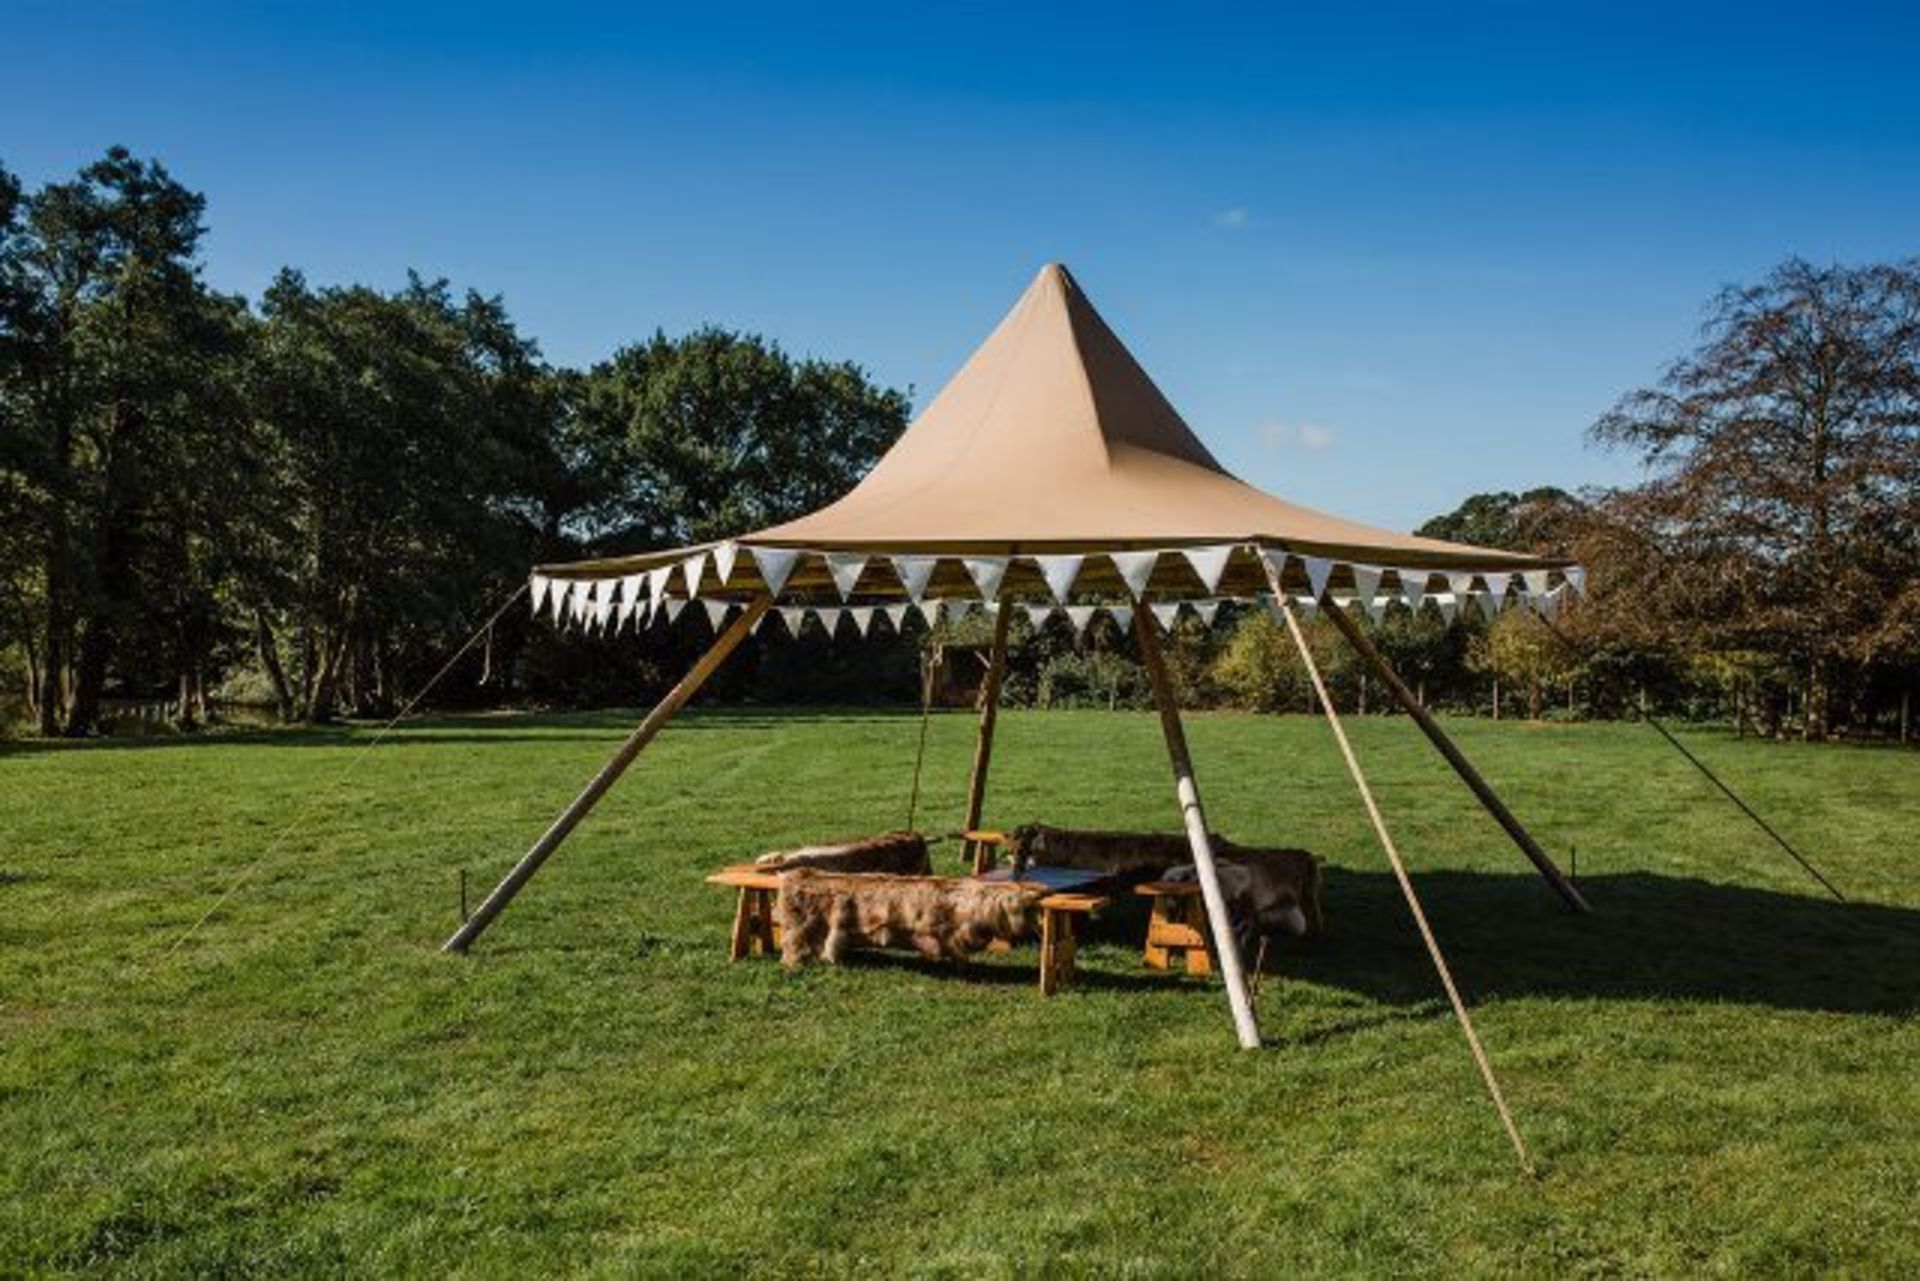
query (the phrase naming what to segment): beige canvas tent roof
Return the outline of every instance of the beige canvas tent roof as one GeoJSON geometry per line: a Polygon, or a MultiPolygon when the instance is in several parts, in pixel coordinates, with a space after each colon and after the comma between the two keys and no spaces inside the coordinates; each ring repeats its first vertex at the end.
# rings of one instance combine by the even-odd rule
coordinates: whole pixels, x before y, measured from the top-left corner
{"type": "MultiPolygon", "coordinates": [[[[1144,594],[1161,599],[1262,590],[1266,581],[1256,550],[1273,549],[1301,558],[1285,571],[1289,589],[1352,588],[1354,565],[1378,570],[1396,588],[1403,571],[1496,574],[1558,572],[1569,563],[1389,532],[1288,502],[1241,481],[1219,463],[1134,359],[1062,265],[1045,266],[1002,322],[865,477],[845,497],[793,521],[744,534],[730,544],[683,548],[623,558],[541,567],[540,575],[563,580],[621,577],[719,552],[724,575],[702,574],[701,595],[751,595],[766,588],[758,555],[735,556],[734,548],[798,550],[779,586],[788,599],[837,595],[825,558],[829,553],[863,553],[877,559],[857,575],[858,594],[886,600],[906,590],[882,558],[902,556],[1010,558],[999,587],[1005,595],[1044,597],[1048,589],[1033,556],[1081,554],[1089,557],[1075,584],[1090,593],[1118,591],[1122,581],[1099,552],[1231,547],[1222,581],[1199,584],[1184,557],[1168,556],[1156,563],[1144,594]],[[1307,557],[1331,563],[1330,577],[1309,574],[1307,557]]],[[[956,559],[937,562],[929,589],[939,595],[974,595],[979,586],[956,559]]]]}

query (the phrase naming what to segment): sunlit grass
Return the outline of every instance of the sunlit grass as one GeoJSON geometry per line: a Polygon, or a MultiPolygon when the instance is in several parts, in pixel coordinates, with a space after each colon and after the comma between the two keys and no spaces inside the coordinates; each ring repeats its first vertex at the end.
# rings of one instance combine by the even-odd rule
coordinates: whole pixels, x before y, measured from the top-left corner
{"type": "MultiPolygon", "coordinates": [[[[724,958],[730,903],[699,875],[762,849],[902,824],[917,724],[911,715],[700,713],[670,729],[466,960],[441,956],[464,866],[476,901],[615,746],[630,716],[471,717],[411,727],[363,759],[364,732],[243,736],[182,745],[21,748],[0,756],[0,1272],[113,1265],[136,1274],[230,1271],[724,1273],[750,1268],[871,1275],[1170,1274],[1450,1270],[1685,1274],[1919,1270],[1920,912],[1911,834],[1920,828],[1920,757],[1896,751],[1758,744],[1700,732],[1688,738],[1861,904],[1839,908],[1644,727],[1453,723],[1462,744],[1564,866],[1574,860],[1597,916],[1571,918],[1402,718],[1350,723],[1543,1175],[1520,1177],[1322,724],[1302,718],[1194,717],[1189,726],[1214,827],[1239,840],[1305,843],[1328,858],[1328,939],[1286,958],[1260,999],[1268,1051],[1236,1052],[1220,990],[1142,971],[1135,920],[1119,913],[1083,959],[1083,986],[1048,1002],[1032,991],[1030,951],[960,971],[890,959],[794,975],[724,958]],[[249,866],[256,869],[224,908],[168,952],[249,866]]],[[[1011,713],[1003,718],[988,819],[1176,828],[1157,723],[1141,714],[1011,713]]],[[[957,821],[973,730],[965,716],[935,721],[919,821],[935,831],[957,821]]]]}

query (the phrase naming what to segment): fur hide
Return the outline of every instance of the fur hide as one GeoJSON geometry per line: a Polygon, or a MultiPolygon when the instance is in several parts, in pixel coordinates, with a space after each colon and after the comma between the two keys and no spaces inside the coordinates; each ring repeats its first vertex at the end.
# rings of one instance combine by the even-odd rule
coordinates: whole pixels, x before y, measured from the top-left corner
{"type": "Polygon", "coordinates": [[[1100,872],[1131,884],[1161,879],[1169,868],[1192,860],[1190,846],[1184,834],[1110,832],[1064,829],[1032,823],[1014,830],[1012,845],[1015,878],[1029,866],[1054,867],[1100,872]]]}
{"type": "MultiPolygon", "coordinates": [[[[1222,892],[1227,901],[1234,932],[1243,951],[1251,951],[1262,936],[1314,937],[1324,928],[1320,900],[1320,872],[1317,859],[1307,851],[1296,849],[1239,847],[1227,844],[1217,847],[1217,864],[1222,892]]],[[[1190,863],[1167,872],[1167,880],[1197,880],[1197,869],[1190,863]]]]}
{"type": "Polygon", "coordinates": [[[927,843],[921,833],[898,831],[877,837],[849,843],[809,846],[787,851],[776,851],[758,856],[756,864],[771,869],[805,867],[834,872],[882,872],[906,875],[924,875],[931,872],[927,843]]]}
{"type": "Polygon", "coordinates": [[[910,947],[928,958],[960,960],[998,939],[1014,941],[1031,934],[1040,916],[1038,905],[1045,893],[1011,884],[938,877],[827,873],[803,867],[781,873],[776,912],[781,931],[783,964],[792,967],[814,959],[837,964],[852,946],[910,947]]]}

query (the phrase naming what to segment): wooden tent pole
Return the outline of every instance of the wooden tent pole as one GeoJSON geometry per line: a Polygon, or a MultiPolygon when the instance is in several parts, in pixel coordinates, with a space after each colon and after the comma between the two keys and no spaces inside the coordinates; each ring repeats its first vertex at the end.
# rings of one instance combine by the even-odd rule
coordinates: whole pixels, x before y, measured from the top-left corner
{"type": "MultiPolygon", "coordinates": [[[[1280,612],[1297,646],[1310,679],[1318,693],[1326,717],[1376,833],[1448,997],[1488,1090],[1521,1164],[1529,1175],[1535,1173],[1535,1166],[1514,1121],[1419,900],[1346,735],[1338,711],[1327,696],[1322,679],[1289,600],[1284,595],[1276,594],[1280,612]]],[[[1330,600],[1325,607],[1335,610],[1330,600]]]]}
{"type": "Polygon", "coordinates": [[[1202,892],[1209,923],[1240,1046],[1245,1049],[1258,1049],[1261,1040],[1228,907],[1218,876],[1210,834],[1195,780],[1190,753],[1150,608],[1144,601],[1135,603],[1133,614],[1137,644],[1150,677],[1176,787],[1176,792],[1202,892]]]}
{"type": "Polygon", "coordinates": [[[1005,665],[1009,627],[1014,610],[1010,601],[1001,601],[998,608],[985,685],[982,694],[983,703],[962,831],[978,830],[981,821],[1005,665]]]}
{"type": "Polygon", "coordinates": [[[464,953],[646,747],[758,623],[771,604],[771,597],[762,596],[752,601],[719,636],[689,672],[660,700],[601,770],[497,886],[475,912],[443,945],[443,952],[464,953]]]}
{"type": "MultiPolygon", "coordinates": [[[[1385,686],[1486,809],[1568,906],[1583,914],[1592,911],[1582,895],[1542,849],[1396,673],[1344,610],[1329,597],[1321,601],[1322,609],[1366,664],[1385,686]]],[[[1269,565],[1268,574],[1278,599],[1281,591],[1269,565]]]]}

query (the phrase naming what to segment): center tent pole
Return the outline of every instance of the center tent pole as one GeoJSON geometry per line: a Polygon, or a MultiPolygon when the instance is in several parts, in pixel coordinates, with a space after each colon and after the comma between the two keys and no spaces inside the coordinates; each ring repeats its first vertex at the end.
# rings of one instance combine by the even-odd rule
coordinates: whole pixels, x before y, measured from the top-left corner
{"type": "Polygon", "coordinates": [[[1002,600],[998,606],[986,680],[982,693],[983,703],[962,831],[978,830],[981,821],[1005,666],[1009,627],[1014,610],[1010,601],[1002,600]]]}
{"type": "Polygon", "coordinates": [[[465,953],[472,944],[646,747],[750,632],[772,604],[771,596],[759,596],[728,626],[688,673],[660,700],[614,755],[461,927],[443,945],[442,952],[465,953]]]}
{"type": "Polygon", "coordinates": [[[1346,735],[1337,709],[1327,694],[1322,677],[1296,617],[1293,605],[1274,582],[1279,611],[1298,649],[1310,681],[1318,693],[1326,717],[1376,833],[1445,990],[1487,1088],[1524,1171],[1531,1176],[1537,1171],[1514,1121],[1413,886],[1346,735]]]}
{"type": "Polygon", "coordinates": [[[1150,677],[1175,782],[1176,792],[1196,869],[1239,1043],[1243,1049],[1259,1049],[1261,1040],[1245,978],[1243,963],[1218,875],[1211,838],[1195,780],[1190,754],[1150,607],[1140,600],[1133,609],[1137,645],[1150,677]]]}

